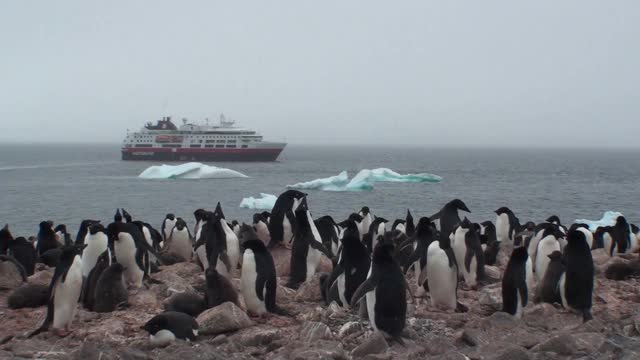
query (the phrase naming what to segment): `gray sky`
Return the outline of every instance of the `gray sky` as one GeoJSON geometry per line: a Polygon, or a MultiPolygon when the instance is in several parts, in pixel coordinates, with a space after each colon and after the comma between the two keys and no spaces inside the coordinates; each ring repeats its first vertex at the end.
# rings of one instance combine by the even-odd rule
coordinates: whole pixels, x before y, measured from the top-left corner
{"type": "Polygon", "coordinates": [[[166,114],[193,119],[213,118],[222,112],[246,126],[255,127],[268,137],[295,143],[364,143],[462,145],[638,146],[640,125],[640,1],[556,1],[301,1],[82,1],[4,1],[0,3],[0,140],[50,142],[121,142],[127,128],[135,129],[166,114]]]}

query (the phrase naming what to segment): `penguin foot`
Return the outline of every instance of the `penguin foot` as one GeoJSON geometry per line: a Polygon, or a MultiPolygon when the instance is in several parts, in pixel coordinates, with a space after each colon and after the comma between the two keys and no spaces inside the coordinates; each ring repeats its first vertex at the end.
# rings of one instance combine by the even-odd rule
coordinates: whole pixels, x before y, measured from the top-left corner
{"type": "Polygon", "coordinates": [[[594,319],[590,311],[586,309],[582,311],[583,318],[583,322],[587,322],[594,319]]]}
{"type": "Polygon", "coordinates": [[[53,329],[54,334],[62,338],[67,337],[72,332],[66,329],[53,329]]]}
{"type": "Polygon", "coordinates": [[[469,311],[469,308],[465,305],[459,302],[457,302],[455,312],[458,313],[465,313],[469,311]]]}

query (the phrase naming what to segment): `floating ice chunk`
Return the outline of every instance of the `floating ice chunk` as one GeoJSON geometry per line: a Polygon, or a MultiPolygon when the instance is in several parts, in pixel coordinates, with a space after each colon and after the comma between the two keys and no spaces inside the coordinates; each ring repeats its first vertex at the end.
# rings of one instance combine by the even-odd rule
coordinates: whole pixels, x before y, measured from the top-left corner
{"type": "Polygon", "coordinates": [[[603,226],[601,227],[611,226],[615,225],[616,221],[619,216],[623,216],[622,213],[613,211],[606,211],[603,216],[600,220],[592,220],[580,219],[576,220],[576,223],[582,223],[587,224],[592,232],[596,231],[598,227],[603,226]]]}
{"type": "Polygon", "coordinates": [[[246,178],[247,176],[239,172],[229,169],[206,165],[196,162],[187,163],[178,165],[168,165],[164,164],[159,166],[151,166],[142,172],[139,176],[139,178],[148,179],[200,179],[223,178],[246,178]]]}
{"type": "Polygon", "coordinates": [[[252,197],[243,198],[239,206],[242,208],[261,210],[271,210],[274,206],[278,196],[264,193],[260,193],[260,198],[256,198],[252,197]]]}
{"type": "Polygon", "coordinates": [[[331,177],[318,179],[306,182],[303,182],[292,185],[288,185],[287,188],[291,188],[303,190],[316,190],[335,191],[339,191],[345,187],[349,182],[348,174],[347,171],[343,171],[339,174],[331,177]]]}
{"type": "Polygon", "coordinates": [[[373,189],[376,182],[393,182],[414,183],[429,182],[433,183],[442,181],[441,176],[425,173],[404,175],[386,168],[380,168],[371,170],[367,169],[362,170],[350,180],[346,171],[341,172],[340,174],[332,177],[318,179],[287,186],[288,188],[292,188],[310,190],[337,191],[369,191],[373,189]]]}

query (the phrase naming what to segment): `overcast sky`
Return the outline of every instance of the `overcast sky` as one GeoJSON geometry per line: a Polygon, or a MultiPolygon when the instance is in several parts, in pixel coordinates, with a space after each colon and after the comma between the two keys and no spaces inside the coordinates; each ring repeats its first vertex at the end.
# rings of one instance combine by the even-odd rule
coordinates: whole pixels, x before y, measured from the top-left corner
{"type": "Polygon", "coordinates": [[[640,2],[636,0],[516,1],[299,1],[81,1],[2,1],[0,9],[0,140],[22,142],[121,142],[127,128],[135,129],[166,114],[196,120],[216,117],[221,111],[241,124],[258,129],[269,138],[297,143],[324,143],[529,146],[640,146],[640,2]]]}

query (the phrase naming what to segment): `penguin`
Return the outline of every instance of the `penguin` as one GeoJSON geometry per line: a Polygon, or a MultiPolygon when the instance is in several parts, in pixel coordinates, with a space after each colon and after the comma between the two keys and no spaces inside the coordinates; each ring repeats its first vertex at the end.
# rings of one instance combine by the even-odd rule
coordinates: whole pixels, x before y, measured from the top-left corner
{"type": "Polygon", "coordinates": [[[406,234],[406,221],[403,219],[396,219],[393,223],[391,227],[391,231],[396,231],[406,234]]]}
{"type": "MultiPolygon", "coordinates": [[[[178,293],[171,296],[165,305],[165,311],[169,311],[180,312],[186,314],[195,318],[201,313],[207,309],[205,301],[201,295],[191,292],[184,292],[182,293],[178,293]]],[[[212,267],[207,270],[213,269],[212,267]]]]}
{"type": "Polygon", "coordinates": [[[111,263],[111,256],[109,252],[105,250],[98,258],[96,263],[90,271],[83,283],[83,290],[81,296],[81,301],[84,307],[92,312],[95,301],[95,290],[97,286],[98,281],[103,271],[109,267],[111,263]]]}
{"type": "Polygon", "coordinates": [[[31,243],[23,237],[19,237],[10,241],[7,253],[9,255],[16,259],[24,268],[28,277],[35,273],[35,266],[37,259],[36,251],[31,243]]]}
{"type": "Polygon", "coordinates": [[[351,306],[355,307],[362,297],[366,297],[366,303],[370,326],[376,331],[380,331],[385,337],[394,339],[400,343],[404,343],[400,337],[405,326],[407,307],[406,291],[407,291],[405,278],[401,269],[392,256],[393,250],[393,245],[382,242],[374,249],[372,263],[366,279],[358,288],[351,299],[351,306]]]}
{"type": "Polygon", "coordinates": [[[405,220],[405,233],[407,237],[412,237],[415,233],[416,228],[414,224],[414,219],[409,209],[407,209],[407,212],[405,220]]]}
{"type": "Polygon", "coordinates": [[[123,217],[125,222],[127,223],[131,223],[133,222],[132,217],[123,207],[122,210],[122,217],[123,217]]]}
{"type": "Polygon", "coordinates": [[[637,253],[640,249],[640,229],[637,225],[633,224],[630,224],[631,232],[631,246],[629,250],[630,253],[637,253]]]}
{"type": "Polygon", "coordinates": [[[517,318],[521,318],[524,308],[528,303],[529,292],[531,291],[527,283],[527,274],[530,270],[526,263],[530,261],[526,247],[516,247],[513,251],[506,267],[502,281],[503,312],[509,313],[517,318]]]}
{"type": "Polygon", "coordinates": [[[612,257],[615,253],[622,254],[626,253],[631,247],[631,235],[630,227],[624,216],[619,216],[616,220],[616,222],[612,230],[612,243],[611,248],[606,250],[610,253],[612,257]]]}
{"type": "MultiPolygon", "coordinates": [[[[258,239],[258,240],[262,241],[259,237],[254,228],[254,227],[249,225],[245,223],[243,223],[240,227],[238,237],[241,249],[242,249],[242,244],[246,241],[254,239],[258,239]]],[[[268,243],[262,242],[266,245],[268,245],[268,243]]]]}
{"type": "Polygon", "coordinates": [[[606,252],[609,256],[613,256],[615,249],[616,245],[613,239],[613,236],[614,230],[613,226],[604,226],[606,227],[602,227],[602,233],[601,235],[603,246],[606,252]]]}
{"type": "Polygon", "coordinates": [[[569,230],[577,230],[583,232],[585,236],[585,238],[590,249],[593,249],[593,237],[594,239],[593,233],[589,230],[589,226],[586,224],[579,224],[575,223],[577,224],[572,224],[569,230]]]}
{"type": "MultiPolygon", "coordinates": [[[[456,259],[451,246],[451,240],[447,237],[442,237],[437,241],[432,241],[428,246],[427,253],[427,257],[424,275],[421,272],[421,277],[425,277],[428,285],[432,306],[446,310],[456,310],[459,312],[465,312],[469,309],[458,302],[457,294],[458,284],[458,267],[456,259]]],[[[419,283],[423,283],[423,279],[419,279],[419,283]]]]}
{"type": "Polygon", "coordinates": [[[162,223],[161,232],[163,236],[163,241],[166,241],[170,236],[171,232],[176,224],[176,217],[174,214],[170,213],[166,214],[165,218],[162,223]]]}
{"type": "MultiPolygon", "coordinates": [[[[452,246],[457,261],[460,265],[461,272],[467,286],[471,288],[477,288],[478,282],[484,280],[484,257],[478,233],[472,223],[466,217],[457,229],[454,234],[452,246]]],[[[444,236],[443,232],[440,237],[444,236]]]]}
{"type": "Polygon", "coordinates": [[[320,261],[322,254],[325,254],[329,259],[331,257],[328,251],[324,246],[309,210],[305,207],[300,207],[296,213],[296,231],[293,243],[290,261],[290,266],[291,272],[287,287],[296,289],[303,283],[310,280],[313,276],[320,261]]]}
{"type": "Polygon", "coordinates": [[[5,226],[1,229],[0,230],[0,255],[6,255],[10,243],[13,239],[13,237],[9,229],[9,225],[5,223],[5,226]]]}
{"type": "Polygon", "coordinates": [[[164,346],[178,339],[188,341],[194,341],[198,334],[198,324],[193,317],[180,312],[168,311],[155,316],[141,328],[150,334],[150,343],[156,346],[164,346]]]}
{"type": "Polygon", "coordinates": [[[561,277],[565,271],[565,268],[561,251],[555,251],[548,255],[547,255],[550,260],[541,283],[538,283],[537,288],[536,300],[539,302],[544,302],[553,304],[556,303],[561,303],[561,299],[559,291],[559,282],[561,277]]]}
{"type": "Polygon", "coordinates": [[[338,249],[339,245],[339,230],[337,225],[334,220],[331,216],[324,216],[317,219],[314,222],[324,245],[333,257],[337,256],[338,249]]]}
{"type": "Polygon", "coordinates": [[[371,224],[372,224],[375,219],[375,216],[371,213],[370,208],[366,206],[361,208],[361,210],[357,213],[363,218],[362,223],[363,235],[367,235],[369,233],[371,224]]]}
{"type": "Polygon", "coordinates": [[[365,236],[365,243],[367,246],[368,253],[371,254],[376,245],[379,240],[386,232],[386,226],[387,220],[380,217],[376,217],[371,223],[369,227],[365,236]]]}
{"type": "Polygon", "coordinates": [[[47,305],[48,301],[48,286],[39,284],[24,284],[12,292],[7,299],[7,306],[12,309],[31,308],[36,308],[42,306],[47,305]]]}
{"type": "Polygon", "coordinates": [[[206,288],[203,301],[205,308],[212,308],[226,302],[231,302],[240,307],[237,291],[231,282],[224,276],[220,275],[214,267],[210,267],[205,271],[206,283],[206,288]]]}
{"type": "Polygon", "coordinates": [[[292,227],[295,223],[294,215],[299,205],[301,205],[307,194],[301,192],[296,190],[287,190],[278,197],[271,212],[268,224],[271,241],[268,246],[270,248],[282,243],[288,245],[293,239],[293,235],[294,233],[292,227]]]}
{"type": "Polygon", "coordinates": [[[170,231],[164,242],[163,252],[169,252],[174,253],[186,261],[190,261],[193,251],[193,241],[186,222],[181,218],[176,218],[170,231]]]}
{"type": "Polygon", "coordinates": [[[593,235],[593,241],[592,250],[603,248],[606,250],[604,242],[604,238],[605,228],[599,225],[593,235]]]}
{"type": "Polygon", "coordinates": [[[483,227],[483,235],[481,235],[481,243],[484,242],[484,249],[483,251],[486,265],[494,266],[497,261],[497,256],[500,250],[500,243],[497,239],[496,226],[490,221],[486,221],[481,224],[483,227]]]}
{"type": "Polygon", "coordinates": [[[84,244],[85,238],[89,230],[89,226],[100,223],[100,221],[96,220],[90,220],[86,219],[88,220],[83,220],[81,223],[75,239],[75,245],[80,245],[84,244]]]}
{"type": "Polygon", "coordinates": [[[194,217],[196,221],[196,223],[194,227],[194,231],[193,231],[195,238],[196,242],[199,239],[200,231],[202,227],[206,213],[207,212],[203,209],[198,209],[194,211],[194,217]]]}
{"type": "Polygon", "coordinates": [[[50,221],[42,221],[39,225],[39,230],[37,238],[37,243],[36,250],[39,256],[43,254],[49,250],[58,248],[58,243],[56,239],[55,233],[52,227],[53,223],[50,221]]]}
{"type": "Polygon", "coordinates": [[[536,280],[540,283],[543,279],[550,260],[548,256],[555,251],[561,251],[558,239],[562,235],[558,228],[547,228],[543,234],[543,237],[538,244],[537,251],[536,250],[535,270],[536,280]]]}
{"type": "Polygon", "coordinates": [[[366,280],[370,265],[370,256],[364,244],[360,241],[357,227],[354,222],[350,222],[344,232],[341,250],[336,264],[327,282],[329,288],[326,297],[327,305],[334,301],[341,307],[347,307],[351,303],[351,299],[354,293],[361,284],[366,280]]]}
{"type": "Polygon", "coordinates": [[[239,261],[240,257],[239,241],[237,236],[229,226],[225,219],[220,203],[218,202],[216,209],[214,213],[219,219],[219,223],[222,230],[223,230],[225,243],[226,243],[226,250],[229,260],[232,271],[238,268],[239,261]]]}
{"type": "Polygon", "coordinates": [[[514,236],[518,226],[519,226],[518,220],[513,211],[506,207],[501,207],[494,212],[498,215],[497,216],[495,225],[496,229],[497,238],[499,242],[514,241],[514,236]]]}
{"type": "MultiPolygon", "coordinates": [[[[127,223],[132,223],[138,227],[143,236],[150,248],[154,249],[156,251],[160,251],[160,245],[162,241],[162,234],[155,229],[149,224],[141,221],[130,221],[127,223]]],[[[149,254],[149,259],[152,269],[156,263],[157,264],[158,260],[155,254],[149,254]]]]}
{"type": "MultiPolygon", "coordinates": [[[[534,228],[531,240],[529,242],[528,247],[528,251],[529,255],[535,263],[537,256],[538,243],[543,239],[546,230],[547,232],[550,228],[554,233],[556,229],[560,230],[556,224],[547,221],[539,224],[534,228]]],[[[558,236],[564,236],[561,232],[558,236]]]]}
{"type": "Polygon", "coordinates": [[[413,247],[413,251],[410,256],[405,267],[405,273],[409,267],[413,266],[417,289],[416,296],[423,297],[426,291],[425,286],[425,281],[420,279],[425,277],[422,273],[426,270],[428,254],[428,248],[435,239],[435,232],[432,224],[429,218],[423,216],[419,221],[413,239],[410,240],[409,244],[413,247]]]}
{"type": "Polygon", "coordinates": [[[128,292],[125,286],[123,274],[125,270],[124,266],[119,263],[113,263],[101,273],[96,285],[94,295],[94,300],[93,311],[101,313],[111,312],[124,305],[127,305],[128,299],[128,292]]]}
{"type": "Polygon", "coordinates": [[[564,308],[582,313],[584,323],[592,319],[591,311],[594,282],[594,266],[591,251],[582,232],[574,230],[567,233],[567,245],[564,249],[564,256],[566,269],[559,281],[560,295],[564,308]]]}
{"type": "Polygon", "coordinates": [[[463,211],[470,213],[471,212],[468,208],[464,202],[459,199],[454,199],[448,203],[437,213],[429,217],[432,221],[439,219],[441,236],[449,236],[454,232],[456,228],[460,223],[460,218],[458,214],[458,210],[463,211]]]}
{"type": "Polygon", "coordinates": [[[70,235],[67,233],[67,229],[65,224],[58,224],[54,229],[55,237],[59,247],[66,245],[71,243],[70,235]]]}
{"type": "Polygon", "coordinates": [[[231,264],[227,251],[227,244],[226,235],[222,225],[223,220],[210,211],[205,216],[205,221],[201,229],[201,236],[194,246],[199,259],[205,271],[211,266],[216,267],[217,271],[223,275],[229,277],[231,272],[235,269],[231,264]],[[202,247],[205,251],[205,259],[202,258],[202,247]]]}
{"type": "Polygon", "coordinates": [[[253,217],[253,224],[256,233],[259,239],[268,245],[271,241],[271,237],[269,231],[268,223],[264,215],[260,213],[256,213],[253,217]]]}
{"type": "Polygon", "coordinates": [[[125,222],[122,216],[119,208],[117,208],[116,214],[114,216],[114,222],[119,223],[123,223],[125,222]]]}
{"type": "Polygon", "coordinates": [[[55,270],[50,284],[48,290],[48,301],[46,318],[40,327],[28,336],[31,337],[52,327],[58,336],[64,337],[69,333],[69,329],[77,309],[77,304],[80,297],[82,282],[82,268],[80,254],[84,245],[80,246],[72,245],[65,245],[62,249],[62,254],[58,265],[55,270]]]}
{"type": "Polygon", "coordinates": [[[261,316],[267,312],[279,314],[286,314],[276,305],[276,298],[277,282],[275,266],[272,256],[263,242],[257,239],[246,240],[242,245],[244,250],[243,259],[243,264],[241,272],[240,287],[245,303],[247,312],[253,315],[261,316]]]}
{"type": "Polygon", "coordinates": [[[83,244],[87,245],[82,254],[82,274],[84,279],[86,279],[98,260],[98,257],[103,253],[108,250],[108,237],[104,228],[100,223],[96,223],[89,226],[88,231],[83,242],[83,244]]]}
{"type": "Polygon", "coordinates": [[[142,286],[142,282],[145,276],[148,276],[150,269],[149,253],[154,251],[148,244],[138,226],[132,223],[120,223],[114,222],[108,226],[107,231],[114,245],[114,255],[118,263],[122,264],[125,267],[124,276],[126,283],[134,287],[139,288],[142,286]]]}

